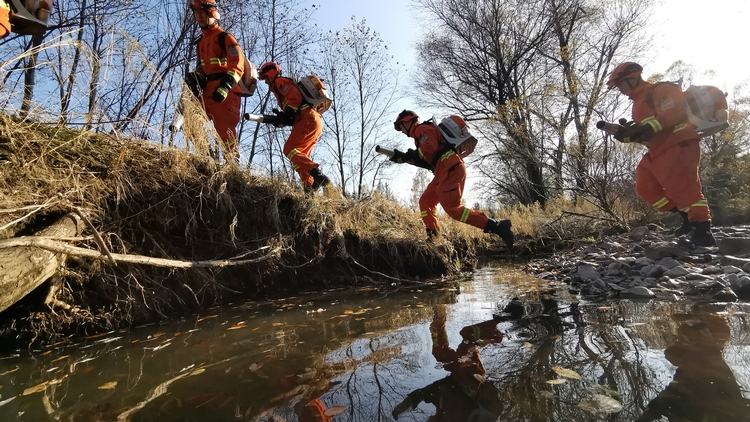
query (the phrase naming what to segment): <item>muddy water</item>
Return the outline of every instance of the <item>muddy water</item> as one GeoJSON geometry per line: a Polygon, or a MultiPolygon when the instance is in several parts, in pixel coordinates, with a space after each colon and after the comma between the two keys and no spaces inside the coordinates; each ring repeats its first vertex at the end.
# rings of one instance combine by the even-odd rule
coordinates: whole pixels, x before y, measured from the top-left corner
{"type": "Polygon", "coordinates": [[[153,325],[4,356],[0,361],[0,421],[302,421],[315,420],[316,413],[333,415],[333,421],[403,421],[750,421],[750,321],[747,304],[707,304],[623,301],[602,303],[581,302],[532,278],[510,268],[485,268],[461,283],[387,291],[331,292],[270,303],[247,303],[210,311],[172,324],[153,325]],[[495,321],[492,316],[514,296],[523,297],[523,317],[507,315],[495,321]]]}

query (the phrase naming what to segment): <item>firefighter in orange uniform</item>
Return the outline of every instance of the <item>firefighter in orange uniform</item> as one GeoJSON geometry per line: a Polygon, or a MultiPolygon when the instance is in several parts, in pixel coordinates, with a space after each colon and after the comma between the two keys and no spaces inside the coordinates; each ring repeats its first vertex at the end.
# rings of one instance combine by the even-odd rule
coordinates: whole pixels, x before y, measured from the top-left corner
{"type": "Polygon", "coordinates": [[[319,164],[313,161],[310,157],[312,150],[322,133],[323,125],[321,116],[305,100],[297,84],[293,79],[281,76],[282,70],[276,62],[266,62],[259,68],[259,78],[268,84],[270,90],[275,96],[281,110],[274,109],[275,113],[287,122],[276,126],[292,125],[291,132],[283,147],[283,152],[293,165],[294,170],[298,173],[306,193],[314,192],[330,183],[330,179],[320,171],[319,164]]]}
{"type": "Polygon", "coordinates": [[[698,172],[701,153],[700,137],[688,122],[684,92],[674,84],[653,84],[643,80],[641,76],[643,68],[635,62],[625,62],[614,69],[607,83],[609,89],[616,88],[633,101],[632,117],[635,124],[616,136],[619,141],[647,143],[649,149],[636,168],[636,193],[657,210],[663,212],[681,212],[685,223],[678,232],[684,234],[691,232],[689,241],[696,246],[714,246],[716,242],[711,232],[711,222],[708,203],[702,192],[702,188],[698,172]]]}
{"type": "Polygon", "coordinates": [[[9,34],[11,30],[10,17],[10,7],[6,0],[0,0],[0,38],[3,38],[9,34]]]}
{"type": "Polygon", "coordinates": [[[433,124],[420,124],[418,114],[409,110],[404,110],[398,116],[394,124],[395,129],[414,139],[416,148],[403,152],[396,150],[390,160],[397,163],[407,162],[413,164],[423,163],[420,167],[433,169],[434,177],[420,197],[419,204],[422,219],[426,227],[427,235],[431,238],[438,235],[440,230],[437,218],[437,205],[440,204],[448,215],[455,220],[480,228],[486,233],[493,233],[499,235],[510,250],[513,246],[514,238],[510,220],[497,221],[489,218],[483,213],[464,206],[462,197],[466,178],[466,169],[462,159],[445,140],[433,124]]]}
{"type": "Polygon", "coordinates": [[[238,146],[236,127],[240,120],[240,96],[236,94],[242,91],[238,85],[244,71],[244,56],[235,38],[230,34],[226,34],[222,46],[220,35],[225,32],[218,24],[220,16],[215,0],[190,0],[189,5],[203,34],[197,45],[199,64],[197,69],[187,75],[186,82],[195,94],[200,97],[208,116],[212,121],[220,137],[225,160],[237,162],[240,158],[238,146]]]}

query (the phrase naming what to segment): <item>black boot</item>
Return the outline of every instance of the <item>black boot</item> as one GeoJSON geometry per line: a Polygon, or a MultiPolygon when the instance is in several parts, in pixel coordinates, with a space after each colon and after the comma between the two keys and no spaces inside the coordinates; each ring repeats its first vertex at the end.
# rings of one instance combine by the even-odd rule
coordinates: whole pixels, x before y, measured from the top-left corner
{"type": "Polygon", "coordinates": [[[691,223],[688,219],[688,212],[680,211],[676,208],[672,208],[671,212],[678,213],[682,216],[682,222],[681,226],[672,233],[676,237],[683,236],[688,234],[692,231],[692,227],[691,223]]]}
{"type": "Polygon", "coordinates": [[[330,183],[330,179],[326,176],[316,167],[316,168],[310,170],[309,173],[313,178],[313,183],[311,187],[311,191],[317,191],[320,187],[324,187],[330,183]]]}
{"type": "Polygon", "coordinates": [[[702,246],[707,247],[716,245],[716,241],[714,237],[711,232],[711,221],[706,221],[702,222],[691,222],[693,230],[689,240],[690,240],[690,243],[696,246],[702,246]]]}
{"type": "Polygon", "coordinates": [[[434,240],[438,237],[439,237],[439,231],[434,229],[427,228],[426,231],[428,238],[429,241],[434,240]]]}
{"type": "Polygon", "coordinates": [[[511,220],[505,220],[497,221],[492,219],[488,219],[488,221],[484,229],[484,233],[493,233],[499,235],[504,242],[508,249],[512,249],[514,244],[514,235],[511,229],[511,220]]]}

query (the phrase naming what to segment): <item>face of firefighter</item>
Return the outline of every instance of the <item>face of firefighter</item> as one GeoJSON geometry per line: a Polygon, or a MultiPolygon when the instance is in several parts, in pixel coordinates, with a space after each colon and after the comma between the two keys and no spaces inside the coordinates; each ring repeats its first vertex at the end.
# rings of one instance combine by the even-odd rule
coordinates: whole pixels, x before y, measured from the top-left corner
{"type": "Polygon", "coordinates": [[[409,132],[411,128],[416,120],[408,120],[410,121],[401,122],[399,125],[399,130],[406,135],[409,136],[409,132]]]}
{"type": "Polygon", "coordinates": [[[638,85],[640,79],[636,78],[628,78],[621,81],[616,85],[619,90],[623,95],[630,96],[638,85]]]}
{"type": "Polygon", "coordinates": [[[214,24],[215,24],[215,19],[209,15],[207,11],[203,9],[196,9],[193,10],[195,18],[198,24],[202,28],[206,28],[214,24]]]}

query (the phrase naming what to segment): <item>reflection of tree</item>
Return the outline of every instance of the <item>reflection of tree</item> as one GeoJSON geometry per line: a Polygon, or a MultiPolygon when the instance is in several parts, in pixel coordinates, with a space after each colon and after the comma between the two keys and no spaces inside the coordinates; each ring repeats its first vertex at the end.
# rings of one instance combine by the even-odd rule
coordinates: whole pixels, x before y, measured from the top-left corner
{"type": "Polygon", "coordinates": [[[436,306],[430,329],[432,340],[432,354],[445,370],[451,372],[448,376],[410,393],[394,409],[392,413],[395,418],[407,411],[415,408],[422,402],[433,404],[436,408],[436,413],[428,420],[433,421],[450,421],[454,422],[496,420],[501,403],[495,385],[485,381],[486,371],[480,356],[479,349],[489,344],[502,342],[502,335],[497,329],[497,321],[492,320],[464,327],[460,332],[462,341],[455,349],[450,346],[446,329],[446,317],[444,307],[436,306]]]}
{"type": "Polygon", "coordinates": [[[750,400],[743,398],[734,375],[724,360],[723,351],[731,336],[731,330],[725,317],[715,314],[725,308],[718,305],[697,304],[693,309],[692,315],[688,316],[676,314],[674,318],[683,320],[678,330],[677,340],[664,351],[665,358],[677,367],[672,382],[648,404],[646,411],[637,421],[649,421],[660,420],[663,415],[670,421],[750,421],[750,400]]]}

